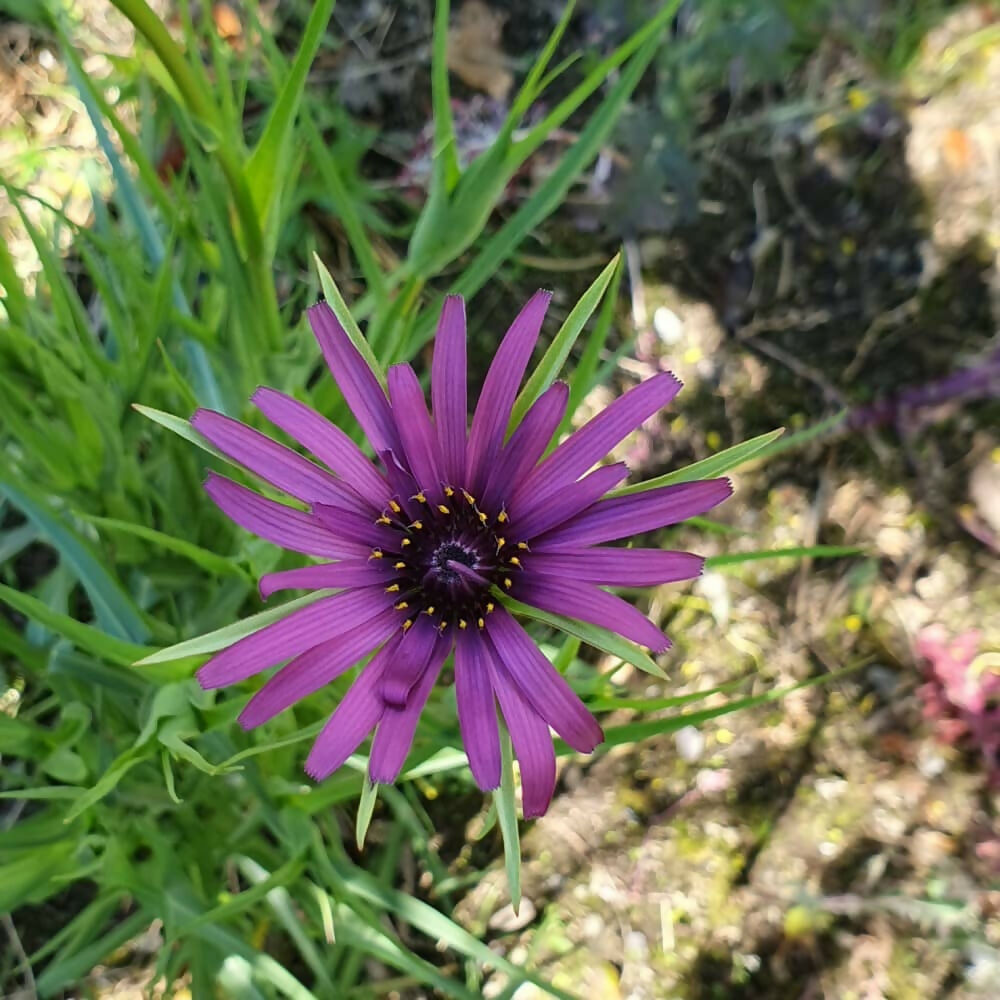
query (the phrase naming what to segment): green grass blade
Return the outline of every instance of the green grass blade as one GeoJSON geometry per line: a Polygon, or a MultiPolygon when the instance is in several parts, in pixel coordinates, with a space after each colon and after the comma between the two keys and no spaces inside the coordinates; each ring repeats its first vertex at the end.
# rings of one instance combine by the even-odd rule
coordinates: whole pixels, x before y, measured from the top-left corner
{"type": "MultiPolygon", "coordinates": [[[[556,167],[534,193],[488,241],[473,261],[464,270],[452,289],[455,293],[470,296],[480,289],[539,223],[559,207],[575,179],[596,155],[619,119],[621,111],[656,51],[657,43],[655,38],[644,45],[627,63],[600,106],[593,113],[575,142],[556,167]]],[[[426,335],[431,333],[427,323],[426,335]]]]}
{"type": "Polygon", "coordinates": [[[363,850],[367,833],[378,797],[378,785],[366,777],[363,786],[357,809],[355,832],[356,844],[359,851],[363,850]]]}
{"type": "Polygon", "coordinates": [[[302,117],[314,164],[327,189],[334,208],[343,225],[368,290],[375,297],[377,309],[384,306],[387,292],[385,278],[359,213],[346,187],[336,158],[329,153],[308,109],[304,107],[302,117]]]}
{"type": "Polygon", "coordinates": [[[860,546],[817,545],[806,547],[793,547],[771,550],[764,550],[742,553],[731,553],[710,557],[705,562],[706,569],[719,569],[754,561],[788,558],[798,559],[809,558],[837,558],[864,554],[866,550],[860,546]]]}
{"type": "Polygon", "coordinates": [[[513,753],[510,735],[505,728],[501,728],[501,758],[502,762],[501,785],[494,794],[494,801],[504,849],[505,868],[512,907],[516,913],[519,909],[521,901],[521,855],[516,807],[513,768],[513,753]]]}
{"type": "Polygon", "coordinates": [[[608,629],[545,611],[520,602],[494,588],[493,594],[512,612],[545,624],[561,631],[578,637],[594,647],[661,679],[666,679],[667,675],[652,658],[637,646],[608,629]]]}
{"type": "Polygon", "coordinates": [[[105,631],[118,638],[140,643],[148,637],[149,632],[138,609],[119,582],[108,572],[91,550],[89,545],[46,505],[42,497],[26,484],[16,482],[10,472],[0,473],[0,492],[19,508],[60,555],[65,564],[71,569],[88,595],[98,622],[105,631]]]}
{"type": "Polygon", "coordinates": [[[148,647],[114,637],[93,626],[85,624],[50,608],[45,602],[0,583],[0,599],[27,617],[67,639],[79,648],[121,666],[131,666],[137,659],[150,653],[148,647]]]}
{"type": "Polygon", "coordinates": [[[431,73],[434,134],[433,166],[431,192],[445,194],[455,186],[460,174],[455,133],[450,98],[447,58],[450,0],[436,0],[433,28],[431,73]]]}
{"type": "Polygon", "coordinates": [[[563,125],[566,121],[626,60],[651,42],[655,43],[656,37],[670,22],[680,4],[680,0],[670,0],[642,27],[612,53],[593,68],[579,85],[551,111],[521,140],[513,145],[508,155],[509,159],[520,164],[548,139],[552,132],[563,125]]]}
{"type": "Polygon", "coordinates": [[[717,454],[679,470],[639,483],[626,486],[612,492],[611,496],[622,496],[642,492],[659,487],[717,477],[759,456],[769,445],[777,440],[785,432],[782,427],[733,446],[717,454]]]}
{"type": "Polygon", "coordinates": [[[133,403],[132,408],[149,419],[219,459],[238,468],[241,468],[198,433],[191,425],[188,420],[155,408],[139,404],[133,403]]]}
{"type": "Polygon", "coordinates": [[[318,51],[334,6],[334,0],[316,0],[309,15],[298,50],[257,145],[247,160],[245,171],[247,183],[261,222],[261,228],[266,232],[272,229],[272,220],[280,195],[283,181],[286,177],[294,135],[293,128],[309,69],[318,51]]]}
{"type": "Polygon", "coordinates": [[[762,449],[755,457],[761,461],[769,460],[775,456],[789,450],[793,450],[815,439],[835,430],[846,420],[848,413],[846,409],[836,413],[812,426],[804,428],[771,443],[762,449]]]}
{"type": "Polygon", "coordinates": [[[218,576],[235,575],[249,582],[250,576],[234,561],[190,542],[146,526],[111,518],[82,514],[83,518],[98,527],[131,535],[143,539],[158,547],[184,557],[208,572],[218,576]]]}
{"type": "Polygon", "coordinates": [[[324,297],[350,339],[382,386],[387,386],[385,373],[345,302],[335,282],[318,255],[314,253],[313,256],[324,297]]]}
{"type": "Polygon", "coordinates": [[[508,429],[509,434],[519,425],[528,409],[558,376],[581,332],[601,301],[615,273],[620,266],[622,257],[620,253],[613,258],[574,306],[526,383],[514,404],[508,429]]]}
{"type": "MultiPolygon", "coordinates": [[[[816,676],[796,684],[762,694],[729,701],[721,705],[701,710],[683,713],[663,719],[645,720],[605,729],[605,740],[601,747],[609,747],[636,742],[654,736],[673,733],[689,725],[696,726],[733,712],[755,707],[780,700],[793,692],[841,678],[860,668],[859,664],[835,672],[816,676]]],[[[561,755],[571,753],[571,748],[560,746],[557,752],[561,755]]]]}
{"type": "Polygon", "coordinates": [[[204,655],[218,651],[274,622],[279,620],[291,612],[314,602],[323,597],[330,596],[331,591],[316,591],[305,596],[248,617],[219,629],[151,653],[145,649],[139,654],[142,658],[128,661],[136,666],[147,666],[204,655]]]}

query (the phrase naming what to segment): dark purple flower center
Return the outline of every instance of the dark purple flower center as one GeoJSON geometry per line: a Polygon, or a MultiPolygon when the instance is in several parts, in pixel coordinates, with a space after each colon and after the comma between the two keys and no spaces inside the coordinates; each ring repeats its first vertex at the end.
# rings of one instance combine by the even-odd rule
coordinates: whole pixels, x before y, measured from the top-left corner
{"type": "Polygon", "coordinates": [[[483,627],[484,619],[495,607],[490,589],[495,586],[508,590],[513,586],[512,574],[521,567],[518,553],[527,549],[525,542],[511,543],[504,532],[511,526],[504,511],[495,516],[481,510],[471,494],[446,487],[440,502],[429,500],[423,491],[415,495],[409,505],[418,515],[411,520],[399,503],[392,502],[378,522],[398,531],[399,541],[393,551],[374,549],[372,557],[390,560],[398,574],[388,590],[400,594],[396,608],[411,612],[411,620],[421,613],[429,615],[442,630],[453,624],[462,629],[472,626],[483,627]]]}

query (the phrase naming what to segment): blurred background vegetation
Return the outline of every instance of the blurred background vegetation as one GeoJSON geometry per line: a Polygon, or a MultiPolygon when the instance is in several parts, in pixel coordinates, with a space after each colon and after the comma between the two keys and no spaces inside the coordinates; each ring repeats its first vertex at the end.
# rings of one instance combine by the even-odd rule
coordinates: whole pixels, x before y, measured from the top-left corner
{"type": "Polygon", "coordinates": [[[7,996],[460,997],[993,997],[1000,977],[1000,859],[997,673],[1000,668],[1000,345],[1000,20],[993,4],[926,0],[619,2],[370,0],[190,3],[89,0],[0,0],[0,881],[0,988],[7,996]],[[362,771],[348,769],[316,788],[300,774],[304,749],[343,685],[250,736],[234,725],[245,696],[208,697],[190,681],[194,659],[133,668],[138,656],[261,611],[253,581],[281,555],[228,524],[202,497],[205,455],[170,431],[200,403],[246,418],[249,392],[264,382],[306,398],[350,427],[301,316],[321,291],[313,254],[324,262],[382,362],[423,358],[442,294],[470,296],[470,363],[478,380],[517,305],[538,286],[555,288],[551,335],[618,250],[623,259],[570,361],[582,418],[636,379],[668,366],[686,381],[678,403],[620,450],[639,476],[655,476],[785,425],[800,445],[742,469],[721,518],[672,531],[668,543],[723,558],[695,586],[636,597],[676,640],[662,681],[570,645],[547,647],[617,736],[594,760],[565,759],[552,813],[523,832],[522,907],[512,911],[496,815],[468,779],[448,691],[428,709],[409,771],[379,798],[363,853],[353,843],[362,771]],[[848,558],[746,558],[821,545],[853,548],[848,558]]]}

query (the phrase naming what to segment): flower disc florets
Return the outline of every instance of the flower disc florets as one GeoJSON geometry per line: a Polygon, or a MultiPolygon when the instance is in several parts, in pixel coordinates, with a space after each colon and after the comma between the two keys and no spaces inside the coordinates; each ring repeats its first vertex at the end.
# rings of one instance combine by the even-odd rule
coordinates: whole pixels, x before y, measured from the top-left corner
{"type": "Polygon", "coordinates": [[[511,545],[505,533],[510,523],[504,509],[495,515],[480,508],[475,498],[467,491],[444,485],[439,502],[434,502],[422,491],[410,498],[409,510],[416,506],[416,516],[411,520],[399,501],[392,499],[377,523],[399,532],[398,543],[392,552],[381,546],[372,549],[371,559],[392,559],[392,568],[399,574],[386,589],[400,597],[395,608],[412,613],[404,628],[410,627],[418,614],[429,615],[441,632],[453,625],[460,629],[485,626],[485,617],[496,608],[491,592],[493,586],[510,590],[513,584],[512,575],[521,568],[519,553],[529,549],[524,541],[511,545]]]}

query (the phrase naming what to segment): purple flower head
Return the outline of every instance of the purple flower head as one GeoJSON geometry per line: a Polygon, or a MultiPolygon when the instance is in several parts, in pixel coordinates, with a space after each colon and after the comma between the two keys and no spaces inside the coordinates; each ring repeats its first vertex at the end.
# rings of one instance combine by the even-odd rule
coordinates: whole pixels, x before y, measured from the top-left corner
{"type": "Polygon", "coordinates": [[[587,754],[602,740],[602,730],[573,691],[503,604],[503,594],[549,612],[601,626],[658,652],[668,648],[668,638],[634,607],[602,587],[654,585],[698,576],[704,560],[689,553],[606,545],[705,512],[732,492],[726,479],[693,482],[605,498],[628,474],[623,464],[594,467],[615,445],[674,398],[681,385],[671,374],[657,374],[622,396],[543,457],[568,405],[568,387],[557,381],[538,397],[508,439],[511,411],[541,327],[550,295],[540,291],[523,307],[496,352],[469,426],[467,416],[465,312],[461,297],[446,298],[437,333],[431,377],[431,413],[410,365],[389,368],[386,391],[324,302],[309,309],[309,320],[331,371],[379,460],[371,462],[344,432],[306,405],[273,389],[260,388],[252,399],[266,418],[315,455],[323,467],[237,421],[203,409],[192,417],[193,426],[227,456],[308,509],[276,503],[222,476],[211,474],[205,488],[222,511],[240,526],[280,546],[327,561],[262,577],[261,596],[288,589],[334,591],[219,652],[197,675],[205,689],[231,685],[281,662],[286,663],[250,700],[239,719],[246,728],[260,725],[374,653],[321,732],[306,761],[306,771],[318,781],[339,768],[374,728],[368,771],[373,782],[393,782],[403,767],[421,711],[448,656],[453,653],[459,722],[473,777],[484,791],[498,787],[502,767],[496,704],[506,722],[521,769],[524,814],[544,814],[555,786],[555,761],[550,728],[576,750],[587,754]]]}

